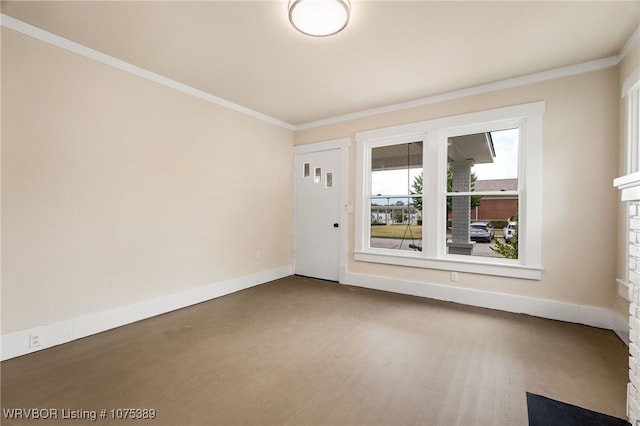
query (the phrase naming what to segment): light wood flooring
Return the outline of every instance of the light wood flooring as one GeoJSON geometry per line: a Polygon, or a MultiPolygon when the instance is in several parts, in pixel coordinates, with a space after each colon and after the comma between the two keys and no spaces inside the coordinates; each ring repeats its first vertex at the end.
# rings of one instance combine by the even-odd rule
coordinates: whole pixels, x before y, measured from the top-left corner
{"type": "Polygon", "coordinates": [[[289,277],[211,301],[1,363],[1,408],[51,408],[71,410],[108,410],[107,419],[13,422],[3,418],[1,424],[237,425],[527,425],[526,390],[625,419],[625,391],[627,380],[627,348],[612,331],[531,317],[340,285],[299,277],[289,277]],[[113,420],[109,410],[119,408],[154,408],[158,416],[153,420],[113,420]]]}

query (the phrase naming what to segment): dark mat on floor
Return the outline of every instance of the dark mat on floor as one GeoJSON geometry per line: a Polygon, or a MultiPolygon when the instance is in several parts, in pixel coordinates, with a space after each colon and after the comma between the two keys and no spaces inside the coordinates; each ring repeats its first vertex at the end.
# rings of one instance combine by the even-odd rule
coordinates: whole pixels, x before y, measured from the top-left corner
{"type": "Polygon", "coordinates": [[[630,423],[626,420],[589,410],[573,405],[554,400],[543,396],[534,394],[527,392],[527,402],[529,426],[617,426],[630,426],[630,423]]]}

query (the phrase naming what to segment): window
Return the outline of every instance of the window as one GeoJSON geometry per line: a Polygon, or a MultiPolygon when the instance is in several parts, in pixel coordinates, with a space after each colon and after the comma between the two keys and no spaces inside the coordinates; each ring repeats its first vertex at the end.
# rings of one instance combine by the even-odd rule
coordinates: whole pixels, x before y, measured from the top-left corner
{"type": "Polygon", "coordinates": [[[636,69],[636,71],[624,82],[623,87],[622,95],[625,99],[626,111],[625,130],[626,144],[627,174],[640,172],[640,69],[636,69]]]}
{"type": "Polygon", "coordinates": [[[355,260],[533,279],[541,279],[542,147],[542,116],[545,102],[533,103],[358,133],[356,137],[358,146],[355,260]]]}
{"type": "Polygon", "coordinates": [[[422,201],[422,189],[416,185],[422,174],[423,141],[419,141],[399,143],[371,148],[371,169],[370,203],[370,247],[385,248],[404,250],[418,250],[422,243],[421,219],[422,201]]]}
{"type": "Polygon", "coordinates": [[[327,188],[328,189],[333,187],[333,174],[332,172],[329,172],[325,173],[325,188],[327,188]]]}
{"type": "Polygon", "coordinates": [[[513,233],[509,231],[511,223],[515,231],[517,225],[520,190],[518,183],[518,151],[520,128],[501,129],[489,124],[491,130],[461,135],[453,134],[447,137],[446,203],[446,253],[485,257],[518,259],[519,255],[517,234],[513,239],[513,233]]]}

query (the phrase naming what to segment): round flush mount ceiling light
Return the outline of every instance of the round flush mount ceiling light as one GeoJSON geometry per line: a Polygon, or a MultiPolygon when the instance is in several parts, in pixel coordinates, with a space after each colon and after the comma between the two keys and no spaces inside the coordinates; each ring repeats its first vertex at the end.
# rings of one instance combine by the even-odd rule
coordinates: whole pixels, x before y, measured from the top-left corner
{"type": "Polygon", "coordinates": [[[289,19],[292,25],[299,31],[307,35],[318,37],[330,36],[336,34],[344,29],[349,22],[350,14],[350,4],[349,0],[289,0],[289,19]]]}

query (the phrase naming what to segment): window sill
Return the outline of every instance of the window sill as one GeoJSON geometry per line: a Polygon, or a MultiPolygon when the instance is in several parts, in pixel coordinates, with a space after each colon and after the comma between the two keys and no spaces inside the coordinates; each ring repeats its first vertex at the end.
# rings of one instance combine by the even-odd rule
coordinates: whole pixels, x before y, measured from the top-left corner
{"type": "Polygon", "coordinates": [[[632,302],[629,294],[629,285],[627,281],[623,279],[617,277],[616,281],[618,285],[618,293],[622,298],[628,302],[632,302]]]}
{"type": "Polygon", "coordinates": [[[370,252],[356,251],[354,254],[354,260],[360,261],[412,267],[462,272],[517,278],[533,280],[542,280],[543,267],[528,266],[515,263],[511,264],[500,262],[493,262],[485,260],[479,261],[464,259],[457,256],[445,259],[440,259],[426,258],[419,254],[414,252],[401,253],[393,252],[382,252],[376,253],[370,252]]]}

